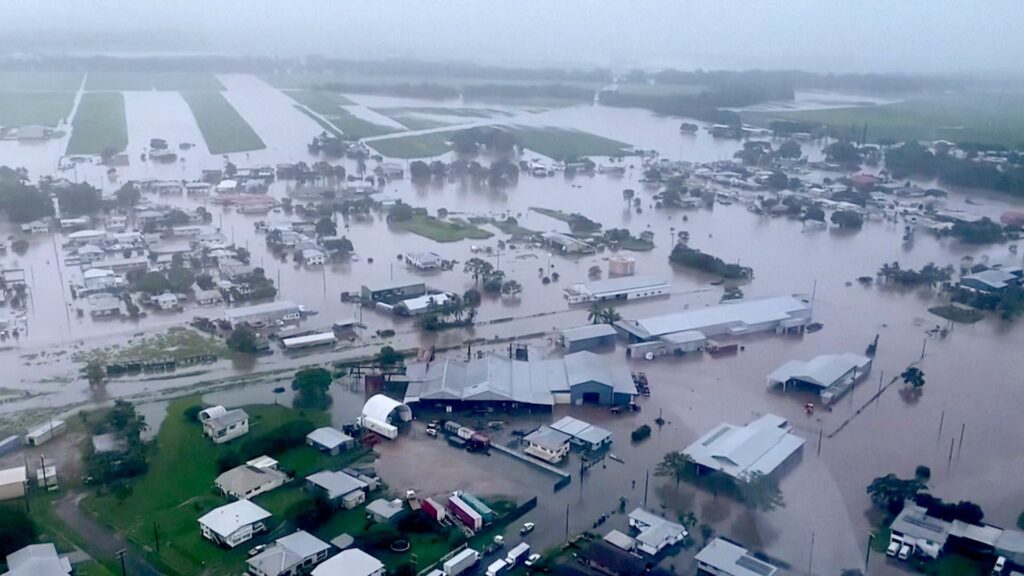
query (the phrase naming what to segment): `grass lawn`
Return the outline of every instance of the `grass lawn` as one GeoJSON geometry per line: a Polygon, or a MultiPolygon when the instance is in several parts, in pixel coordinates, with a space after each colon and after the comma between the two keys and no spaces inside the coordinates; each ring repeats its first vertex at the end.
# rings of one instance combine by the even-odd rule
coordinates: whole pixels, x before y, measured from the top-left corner
{"type": "Polygon", "coordinates": [[[73,356],[73,360],[85,363],[92,359],[97,359],[105,362],[131,360],[153,360],[171,358],[179,360],[203,354],[215,354],[222,357],[228,354],[228,349],[222,340],[189,328],[173,327],[164,332],[133,338],[127,345],[93,349],[77,352],[73,356]]]}
{"type": "Polygon", "coordinates": [[[531,206],[530,210],[538,213],[567,223],[571,221],[572,219],[570,214],[558,210],[531,206]]]}
{"type": "Polygon", "coordinates": [[[190,107],[211,154],[221,154],[264,149],[265,145],[259,136],[226,99],[218,92],[182,92],[182,96],[190,107]]]}
{"type": "Polygon", "coordinates": [[[517,136],[524,147],[528,149],[551,158],[562,158],[570,156],[615,156],[624,154],[630,145],[625,143],[586,132],[576,130],[557,128],[537,128],[515,127],[510,130],[517,136]]]}
{"type": "Polygon", "coordinates": [[[398,122],[410,130],[423,130],[449,126],[453,123],[425,117],[415,114],[390,114],[389,117],[398,122]]]}
{"type": "Polygon", "coordinates": [[[363,119],[340,107],[337,111],[330,115],[325,115],[326,119],[343,132],[347,140],[355,140],[375,136],[379,136],[400,131],[399,129],[387,126],[383,126],[363,119]]]}
{"type": "Polygon", "coordinates": [[[447,220],[440,220],[432,216],[420,214],[414,214],[413,219],[406,221],[389,223],[392,228],[408,231],[439,242],[454,242],[466,239],[486,239],[494,236],[491,232],[484,230],[469,222],[455,218],[447,220]]]}
{"type": "Polygon", "coordinates": [[[537,234],[536,231],[526,228],[516,223],[511,222],[507,220],[490,219],[490,223],[504,233],[510,235],[531,236],[537,234]]]}
{"type": "Polygon", "coordinates": [[[226,89],[213,74],[185,72],[134,72],[103,71],[99,72],[90,72],[87,76],[85,90],[90,91],[221,91],[226,89]]]}
{"type": "Polygon", "coordinates": [[[898,141],[945,139],[960,142],[975,142],[1013,147],[1024,145],[1024,94],[969,94],[917,99],[891,104],[853,108],[783,112],[765,112],[744,114],[744,120],[767,126],[774,119],[788,119],[815,122],[829,125],[838,132],[855,131],[858,137],[866,122],[868,140],[875,141],[886,138],[898,141]]]}
{"type": "MultiPolygon", "coordinates": [[[[200,402],[198,395],[172,400],[151,452],[149,472],[131,483],[131,490],[121,497],[108,493],[93,495],[83,501],[83,506],[102,521],[110,525],[144,548],[150,549],[153,544],[153,526],[157,526],[161,541],[160,554],[153,553],[154,560],[164,565],[171,573],[196,574],[205,571],[211,574],[227,574],[242,570],[248,546],[242,545],[232,550],[222,549],[201,537],[196,519],[210,510],[227,503],[227,499],[214,493],[213,482],[218,474],[217,457],[237,449],[237,445],[251,437],[257,437],[296,419],[307,419],[317,426],[325,425],[330,417],[324,412],[301,412],[274,405],[261,405],[244,407],[250,416],[251,433],[242,439],[222,446],[215,445],[202,436],[202,429],[197,423],[186,421],[184,414],[187,408],[200,402]]],[[[276,516],[267,522],[271,531],[284,519],[276,516]]],[[[308,449],[302,446],[279,456],[282,462],[289,461],[292,451],[308,449]]],[[[290,497],[283,495],[275,505],[286,506],[290,497]]]]}
{"type": "Polygon", "coordinates": [[[80,85],[84,74],[77,72],[43,71],[15,70],[0,71],[0,91],[18,92],[23,91],[76,91],[80,85]]]}
{"type": "Polygon", "coordinates": [[[68,155],[85,154],[100,154],[108,148],[121,152],[128,146],[127,125],[123,95],[115,92],[97,92],[83,94],[72,122],[72,133],[67,149],[68,155]]]}
{"type": "Polygon", "coordinates": [[[355,103],[341,94],[336,92],[317,90],[286,90],[286,94],[300,104],[319,114],[329,116],[337,114],[343,105],[351,105],[355,103]]]}
{"type": "Polygon", "coordinates": [[[0,92],[0,126],[19,126],[34,125],[55,126],[62,120],[66,119],[72,108],[75,94],[68,92],[0,92]]]}
{"type": "Polygon", "coordinates": [[[431,133],[409,136],[400,136],[372,141],[367,144],[381,154],[387,157],[405,159],[434,157],[444,154],[450,150],[449,142],[453,131],[440,131],[431,133]]]}
{"type": "Polygon", "coordinates": [[[342,137],[342,132],[328,122],[305,106],[300,104],[295,104],[294,107],[299,111],[317,123],[322,129],[336,137],[342,137]]]}

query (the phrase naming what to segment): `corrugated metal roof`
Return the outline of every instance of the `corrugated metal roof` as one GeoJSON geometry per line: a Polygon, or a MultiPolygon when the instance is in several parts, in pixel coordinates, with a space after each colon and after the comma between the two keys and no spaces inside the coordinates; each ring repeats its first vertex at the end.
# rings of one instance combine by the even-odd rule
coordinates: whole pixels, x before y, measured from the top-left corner
{"type": "Polygon", "coordinates": [[[777,572],[778,568],[751,556],[746,549],[721,538],[715,538],[696,555],[697,562],[717,569],[720,573],[735,576],[772,576],[777,572]]]}
{"type": "Polygon", "coordinates": [[[792,296],[779,297],[726,303],[706,308],[640,319],[636,321],[636,326],[649,336],[660,336],[673,333],[693,330],[702,332],[708,336],[716,335],[708,332],[709,328],[721,326],[746,326],[787,319],[794,314],[809,311],[812,305],[792,296]]]}
{"type": "Polygon", "coordinates": [[[780,417],[768,414],[745,426],[739,427],[724,423],[717,426],[682,451],[700,465],[723,472],[734,478],[743,480],[753,473],[769,474],[804,444],[804,440],[790,432],[786,426],[787,421],[780,417]]]}

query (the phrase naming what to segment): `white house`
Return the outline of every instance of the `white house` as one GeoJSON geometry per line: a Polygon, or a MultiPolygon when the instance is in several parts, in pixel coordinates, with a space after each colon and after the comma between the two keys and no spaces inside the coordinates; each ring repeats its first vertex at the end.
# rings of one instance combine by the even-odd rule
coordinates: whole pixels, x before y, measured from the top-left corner
{"type": "Polygon", "coordinates": [[[682,525],[672,522],[640,508],[631,511],[628,517],[629,526],[640,533],[635,536],[636,548],[640,551],[652,556],[657,554],[668,547],[683,541],[688,533],[682,525]]]}
{"type": "Polygon", "coordinates": [[[274,544],[247,560],[248,572],[254,576],[293,576],[306,573],[314,566],[327,559],[331,545],[302,530],[298,530],[290,535],[277,539],[274,544]]]}
{"type": "Polygon", "coordinates": [[[524,437],[523,441],[528,445],[523,451],[529,455],[550,463],[558,463],[568,455],[570,447],[569,442],[571,437],[569,435],[546,426],[542,426],[535,431],[524,437]]]}
{"type": "Polygon", "coordinates": [[[366,494],[369,488],[366,482],[340,471],[322,471],[306,476],[307,487],[323,495],[330,501],[340,501],[343,507],[350,509],[366,501],[366,494]]]}
{"type": "Polygon", "coordinates": [[[263,493],[268,492],[281,486],[289,480],[287,474],[278,470],[276,461],[267,457],[261,457],[226,471],[218,476],[214,482],[220,493],[240,499],[247,499],[263,493]]]}
{"type": "Polygon", "coordinates": [[[441,267],[444,259],[439,255],[433,252],[409,253],[404,256],[406,262],[415,268],[423,271],[437,269],[441,267]]]}
{"type": "Polygon", "coordinates": [[[2,576],[69,576],[72,572],[72,567],[67,557],[59,556],[54,545],[50,543],[41,543],[27,546],[8,555],[6,561],[9,571],[2,576]]]}
{"type": "Polygon", "coordinates": [[[312,572],[312,576],[384,576],[385,572],[384,565],[376,558],[356,548],[342,551],[337,555],[316,567],[312,572]]]}
{"type": "Polygon", "coordinates": [[[715,538],[695,556],[699,573],[704,573],[716,576],[773,576],[778,572],[779,568],[755,558],[747,549],[722,538],[715,538]]]}
{"type": "Polygon", "coordinates": [[[273,515],[248,500],[238,500],[215,509],[200,517],[198,521],[200,525],[202,536],[218,544],[233,548],[239,544],[252,538],[254,534],[258,533],[266,529],[264,521],[273,515]]]}
{"type": "Polygon", "coordinates": [[[302,259],[306,266],[322,266],[326,261],[326,256],[320,249],[309,248],[302,250],[302,259]]]}
{"type": "Polygon", "coordinates": [[[682,451],[702,469],[721,472],[746,483],[754,475],[769,475],[805,444],[804,439],[793,434],[786,419],[772,414],[767,414],[744,426],[737,426],[726,423],[719,424],[682,451]]]}
{"type": "Polygon", "coordinates": [[[153,297],[152,301],[162,310],[170,310],[174,308],[178,305],[178,297],[174,294],[168,293],[164,293],[153,297]]]}
{"type": "Polygon", "coordinates": [[[204,434],[217,444],[225,443],[233,439],[247,434],[249,430],[249,416],[244,410],[236,409],[230,411],[219,405],[200,411],[199,418],[203,426],[204,434]]]}

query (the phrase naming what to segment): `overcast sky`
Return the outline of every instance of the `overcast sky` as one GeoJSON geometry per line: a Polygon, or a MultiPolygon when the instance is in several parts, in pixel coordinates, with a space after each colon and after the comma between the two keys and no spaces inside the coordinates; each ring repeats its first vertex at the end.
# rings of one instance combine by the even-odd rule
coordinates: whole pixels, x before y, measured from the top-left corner
{"type": "Polygon", "coordinates": [[[0,51],[58,50],[47,38],[70,38],[79,51],[167,51],[290,56],[316,54],[362,59],[406,57],[435,60],[452,59],[502,65],[566,65],[657,68],[664,67],[717,69],[786,68],[842,72],[920,72],[1019,71],[1024,58],[1024,0],[980,0],[969,2],[945,0],[508,0],[503,2],[485,0],[0,0],[5,22],[0,51]]]}

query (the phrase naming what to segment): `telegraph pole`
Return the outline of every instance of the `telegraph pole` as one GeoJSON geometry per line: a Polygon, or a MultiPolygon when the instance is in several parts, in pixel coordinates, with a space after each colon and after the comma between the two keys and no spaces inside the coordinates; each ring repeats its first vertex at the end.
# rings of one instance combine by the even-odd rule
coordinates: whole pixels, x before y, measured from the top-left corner
{"type": "Polygon", "coordinates": [[[115,555],[120,561],[122,576],[126,576],[126,570],[125,559],[126,549],[122,549],[117,551],[115,555]]]}

